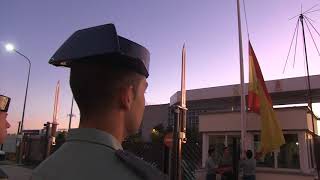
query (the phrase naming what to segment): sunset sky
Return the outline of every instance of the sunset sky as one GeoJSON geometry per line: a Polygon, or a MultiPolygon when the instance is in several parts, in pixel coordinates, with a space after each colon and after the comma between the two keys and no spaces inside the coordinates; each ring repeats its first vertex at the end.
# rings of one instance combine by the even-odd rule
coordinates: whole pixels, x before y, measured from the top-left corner
{"type": "MultiPolygon", "coordinates": [[[[8,118],[12,126],[8,132],[16,132],[18,123],[21,119],[27,74],[27,63],[22,57],[4,50],[3,45],[8,42],[15,44],[16,48],[31,59],[32,64],[29,93],[26,110],[24,129],[33,129],[42,128],[43,122],[52,121],[53,113],[54,92],[57,81],[61,83],[60,95],[59,128],[67,128],[72,96],[68,83],[69,69],[53,67],[47,63],[49,59],[60,45],[76,30],[88,27],[109,23],[114,23],[117,29],[118,34],[141,44],[148,48],[151,54],[149,85],[146,95],[147,104],[168,103],[170,98],[180,87],[180,66],[182,45],[186,42],[187,54],[187,89],[192,89],[225,85],[240,83],[239,70],[239,60],[236,0],[204,0],[200,1],[184,0],[164,0],[160,1],[146,0],[115,0],[111,1],[101,0],[84,1],[74,0],[36,1],[2,0],[0,8],[0,93],[11,97],[12,101],[8,118]]],[[[284,74],[282,72],[297,19],[288,20],[301,12],[301,3],[304,11],[320,3],[320,0],[245,0],[251,42],[258,58],[265,80],[279,79],[302,76],[306,75],[302,48],[301,33],[298,39],[296,62],[293,68],[293,56],[290,57],[287,68],[284,74]]],[[[319,74],[320,59],[310,37],[307,32],[307,40],[310,74],[319,74]]],[[[248,82],[248,55],[246,30],[243,7],[242,10],[242,23],[245,72],[245,81],[248,82]]],[[[320,32],[320,11],[308,14],[314,21],[315,26],[320,32]]],[[[72,127],[78,127],[79,111],[75,108],[75,116],[72,127]]],[[[320,37],[315,34],[316,42],[320,42],[320,37]]],[[[320,5],[313,9],[320,9],[320,5]]]]}

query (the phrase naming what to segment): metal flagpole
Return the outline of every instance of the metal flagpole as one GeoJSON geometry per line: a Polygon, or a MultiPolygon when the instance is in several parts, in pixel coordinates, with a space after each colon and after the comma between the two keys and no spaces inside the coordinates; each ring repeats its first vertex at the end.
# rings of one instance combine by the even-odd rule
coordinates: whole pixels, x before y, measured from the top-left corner
{"type": "Polygon", "coordinates": [[[172,152],[173,156],[171,159],[171,164],[170,179],[173,180],[182,180],[182,144],[187,142],[186,141],[186,115],[187,111],[186,104],[186,98],[185,79],[186,53],[185,49],[185,45],[183,46],[182,55],[182,62],[181,83],[181,98],[180,105],[178,105],[174,106],[174,121],[173,142],[173,150],[172,152]]]}
{"type": "Polygon", "coordinates": [[[246,106],[245,101],[244,80],[243,56],[242,37],[241,27],[240,8],[240,0],[237,0],[237,6],[238,24],[239,43],[240,67],[240,78],[241,82],[240,86],[241,100],[241,151],[243,152],[245,149],[245,139],[246,127],[245,110],[246,106]]]}

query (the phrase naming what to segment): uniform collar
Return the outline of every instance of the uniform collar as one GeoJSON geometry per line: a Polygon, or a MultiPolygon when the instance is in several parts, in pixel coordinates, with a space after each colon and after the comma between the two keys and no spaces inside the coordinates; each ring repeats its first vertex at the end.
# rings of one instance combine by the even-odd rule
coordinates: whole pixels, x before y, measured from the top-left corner
{"type": "Polygon", "coordinates": [[[115,150],[121,150],[123,149],[121,145],[115,137],[108,133],[97,129],[91,128],[79,128],[75,129],[71,129],[69,132],[66,140],[69,141],[84,141],[90,143],[99,144],[110,147],[111,148],[115,150]]]}

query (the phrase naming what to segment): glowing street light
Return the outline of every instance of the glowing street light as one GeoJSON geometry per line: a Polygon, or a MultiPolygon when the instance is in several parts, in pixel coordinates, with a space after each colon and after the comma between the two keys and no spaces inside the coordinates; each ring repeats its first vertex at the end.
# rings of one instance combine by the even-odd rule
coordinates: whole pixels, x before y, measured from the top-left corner
{"type": "Polygon", "coordinates": [[[24,121],[25,111],[26,104],[28,91],[29,81],[31,65],[31,60],[26,56],[16,49],[15,48],[13,44],[9,43],[8,42],[5,46],[5,49],[9,52],[14,52],[23,57],[25,58],[23,59],[26,59],[29,66],[28,65],[28,70],[27,81],[25,93],[23,109],[22,115],[22,119],[19,134],[21,134],[23,130],[24,121]]]}
{"type": "Polygon", "coordinates": [[[15,48],[13,44],[12,44],[9,43],[5,45],[5,49],[9,52],[11,52],[15,50],[15,48]]]}
{"type": "MultiPolygon", "coordinates": [[[[23,109],[20,130],[20,132],[18,128],[18,133],[23,135],[23,129],[24,121],[25,111],[27,99],[28,91],[29,81],[31,66],[31,60],[26,56],[22,53],[16,49],[15,48],[13,44],[8,43],[8,44],[5,45],[6,50],[9,52],[14,52],[23,57],[27,61],[28,65],[28,69],[27,80],[25,93],[23,109]]],[[[22,141],[21,141],[19,150],[20,152],[18,158],[18,162],[21,163],[22,159],[22,147],[21,145],[22,141]]]]}

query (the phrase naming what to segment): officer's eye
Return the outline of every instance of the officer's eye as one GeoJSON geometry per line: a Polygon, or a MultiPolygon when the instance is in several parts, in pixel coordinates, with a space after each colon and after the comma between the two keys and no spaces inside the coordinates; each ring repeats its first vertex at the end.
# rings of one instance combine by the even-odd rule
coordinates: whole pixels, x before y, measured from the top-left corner
{"type": "Polygon", "coordinates": [[[147,93],[148,83],[146,81],[145,92],[146,93],[147,93]]]}

